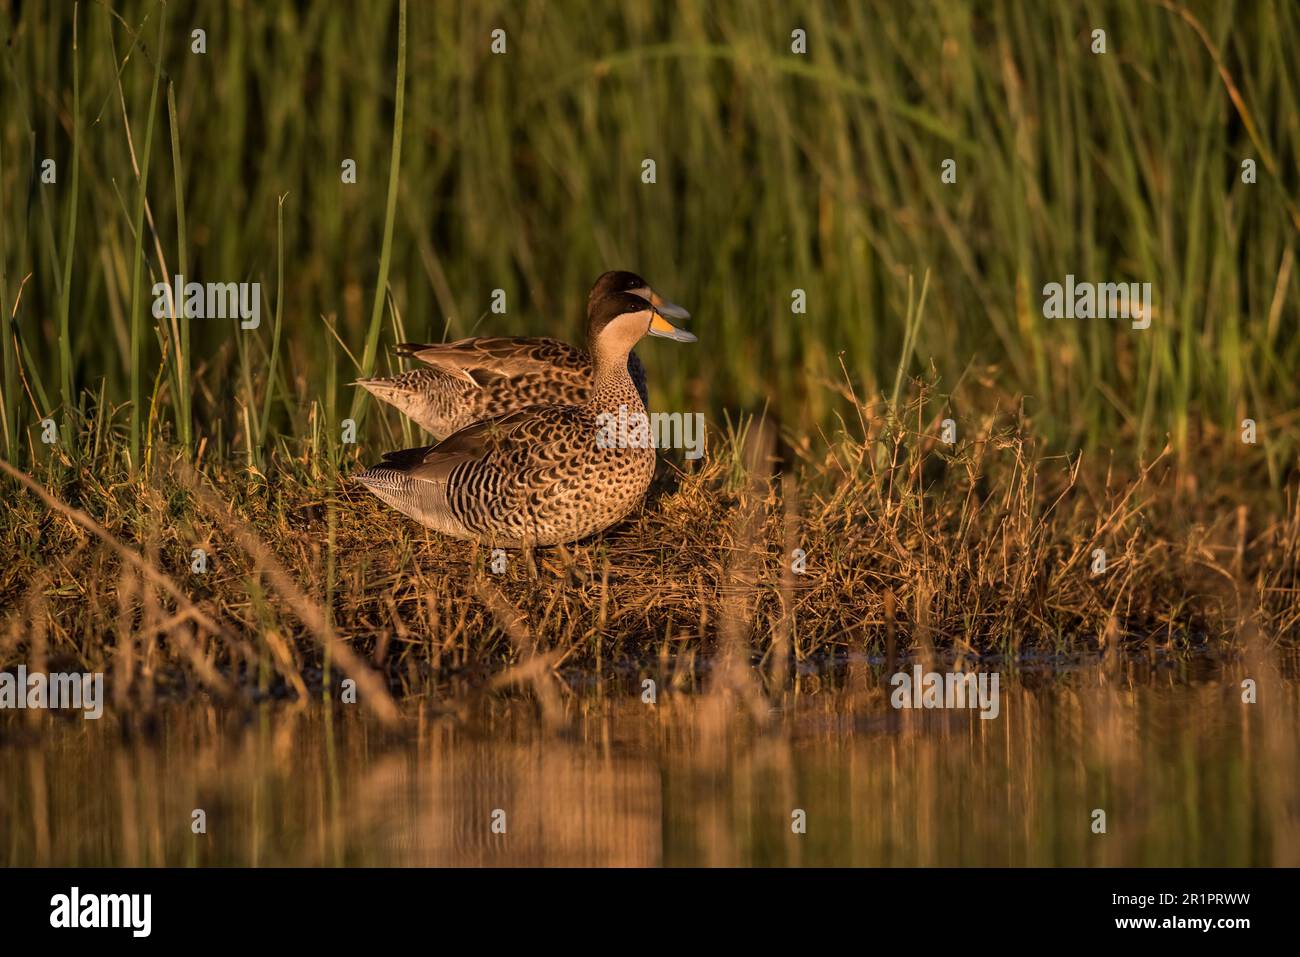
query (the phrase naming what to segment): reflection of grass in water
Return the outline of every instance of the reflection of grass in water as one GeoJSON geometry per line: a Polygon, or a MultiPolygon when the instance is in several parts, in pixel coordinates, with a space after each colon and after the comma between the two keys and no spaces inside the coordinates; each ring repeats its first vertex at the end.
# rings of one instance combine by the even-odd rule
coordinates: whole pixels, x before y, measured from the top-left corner
{"type": "Polygon", "coordinates": [[[4,806],[37,826],[15,830],[2,864],[355,864],[1163,865],[1294,865],[1300,858],[1300,823],[1294,805],[1298,752],[1270,739],[1300,719],[1300,693],[1293,682],[1261,681],[1272,705],[1242,705],[1237,685],[1245,671],[1234,666],[1196,686],[1167,687],[1163,678],[1088,669],[1069,679],[1004,684],[1002,717],[986,722],[967,712],[892,712],[881,672],[845,675],[848,687],[791,694],[783,718],[759,736],[740,717],[728,723],[723,760],[701,744],[705,714],[697,696],[665,692],[652,712],[634,695],[571,699],[567,706],[580,734],[556,737],[540,727],[528,706],[509,698],[474,708],[468,725],[434,719],[405,739],[377,736],[351,709],[332,719],[319,710],[277,712],[253,723],[215,718],[197,708],[168,709],[157,738],[125,743],[108,723],[86,729],[51,719],[35,747],[0,784],[4,806]],[[209,835],[196,841],[188,828],[194,806],[208,811],[209,835]],[[791,811],[807,811],[807,834],[791,834],[791,811]],[[491,833],[490,814],[506,810],[507,835],[491,833]],[[1091,811],[1107,812],[1107,834],[1091,833],[1091,811]],[[333,736],[336,754],[321,746],[321,735],[333,736]],[[48,814],[27,816],[37,799],[48,814]]]}

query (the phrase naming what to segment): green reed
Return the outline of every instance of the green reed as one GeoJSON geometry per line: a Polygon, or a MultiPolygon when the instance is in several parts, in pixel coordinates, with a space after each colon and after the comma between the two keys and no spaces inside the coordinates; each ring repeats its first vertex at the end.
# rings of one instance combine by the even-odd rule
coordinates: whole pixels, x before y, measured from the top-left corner
{"type": "MultiPolygon", "coordinates": [[[[15,321],[3,343],[6,455],[22,457],[55,391],[67,412],[103,393],[109,428],[124,429],[136,462],[150,413],[144,389],[166,361],[155,440],[244,458],[338,423],[313,423],[307,410],[334,407],[327,365],[338,355],[322,315],[367,371],[391,368],[383,313],[390,296],[411,337],[546,334],[580,340],[585,288],[606,267],[632,267],[691,309],[704,347],[667,357],[652,343],[644,348],[657,407],[751,412],[768,404],[795,436],[814,436],[844,413],[841,363],[864,396],[897,393],[899,378],[937,371],[942,389],[976,369],[1006,405],[1019,397],[1054,448],[1152,453],[1170,437],[1184,462],[1204,443],[1238,455],[1241,418],[1261,423],[1260,466],[1276,484],[1300,449],[1297,226],[1300,11],[1289,3],[1107,2],[1088,6],[934,0],[917,5],[813,3],[796,12],[768,0],[613,7],[534,0],[496,8],[383,2],[345,9],[325,2],[275,6],[117,0],[107,5],[29,6],[4,26],[6,111],[0,119],[0,292],[15,321]],[[163,280],[164,261],[196,281],[276,281],[275,322],[254,332],[180,315],[153,334],[147,282],[163,280]],[[1041,288],[1070,272],[1082,280],[1153,282],[1156,317],[1145,332],[1113,320],[1045,320],[1041,288]],[[165,96],[171,155],[149,159],[160,91],[165,96]],[[146,118],[133,153],[118,117],[118,85],[125,115],[146,118]],[[929,273],[923,321],[909,326],[908,305],[929,273]],[[41,158],[60,160],[57,185],[38,181],[41,158]],[[808,54],[790,52],[793,28],[807,30],[808,54]],[[806,290],[808,313],[791,313],[791,290],[806,290]],[[1090,52],[1093,28],[1107,30],[1107,53],[1090,52]],[[506,315],[487,310],[496,288],[507,292],[506,315]],[[495,28],[507,30],[507,53],[489,51],[495,28]],[[207,30],[207,53],[192,53],[193,29],[207,30]],[[1258,162],[1258,183],[1241,182],[1245,159],[1258,162]],[[641,182],[642,160],[656,160],[657,182],[641,182]],[[356,161],[357,183],[341,182],[343,160],[356,161]],[[941,182],[944,160],[956,161],[957,182],[941,182]]],[[[398,430],[393,419],[364,423],[365,396],[347,396],[364,458],[398,430]]]]}

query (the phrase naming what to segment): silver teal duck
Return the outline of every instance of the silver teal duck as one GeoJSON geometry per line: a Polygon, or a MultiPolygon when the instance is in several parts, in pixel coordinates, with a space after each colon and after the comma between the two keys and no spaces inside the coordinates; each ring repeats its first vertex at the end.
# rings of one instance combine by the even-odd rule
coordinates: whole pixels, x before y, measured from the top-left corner
{"type": "Polygon", "coordinates": [[[618,523],[642,501],[653,477],[657,454],[650,439],[644,404],[628,370],[628,355],[646,333],[689,343],[696,337],[671,325],[649,301],[631,293],[615,293],[598,299],[589,306],[588,339],[592,362],[583,402],[530,406],[467,426],[436,445],[387,453],[380,464],[358,475],[357,480],[383,501],[426,526],[447,535],[502,547],[544,546],[577,541],[618,523]],[[643,430],[610,428],[615,423],[628,421],[646,426],[643,430]]]}
{"type": "MultiPolygon", "coordinates": [[[[439,440],[472,423],[536,404],[579,405],[586,401],[592,380],[592,357],[585,351],[555,338],[475,337],[442,344],[399,344],[399,354],[419,360],[424,366],[395,376],[362,379],[356,382],[377,398],[393,406],[439,440]]],[[[672,319],[690,318],[688,311],[658,295],[640,275],[623,270],[605,272],[588,292],[588,314],[596,303],[609,296],[628,292],[650,302],[662,316],[672,319]]],[[[627,357],[628,371],[643,404],[647,401],[645,368],[634,352],[627,357]]]]}

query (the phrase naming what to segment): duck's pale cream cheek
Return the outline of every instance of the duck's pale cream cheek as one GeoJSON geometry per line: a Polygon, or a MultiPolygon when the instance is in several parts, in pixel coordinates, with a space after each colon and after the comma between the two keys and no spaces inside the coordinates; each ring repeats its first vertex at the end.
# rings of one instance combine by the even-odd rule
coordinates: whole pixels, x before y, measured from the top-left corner
{"type": "Polygon", "coordinates": [[[593,353],[598,359],[610,361],[622,361],[640,339],[644,337],[649,329],[651,316],[647,313],[629,313],[620,316],[610,322],[599,332],[593,345],[593,353]]]}

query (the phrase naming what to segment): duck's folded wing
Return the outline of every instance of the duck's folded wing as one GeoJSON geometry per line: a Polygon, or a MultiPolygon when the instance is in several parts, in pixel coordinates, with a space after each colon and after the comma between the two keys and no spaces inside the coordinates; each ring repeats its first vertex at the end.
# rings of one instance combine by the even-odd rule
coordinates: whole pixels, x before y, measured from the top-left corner
{"type": "Polygon", "coordinates": [[[436,445],[384,453],[383,462],[368,471],[374,473],[384,470],[401,473],[410,480],[445,484],[452,470],[459,464],[481,460],[497,449],[511,442],[516,435],[532,421],[526,408],[502,416],[477,422],[458,431],[436,445]]]}
{"type": "Polygon", "coordinates": [[[468,378],[476,384],[483,385],[495,378],[512,378],[517,376],[562,370],[585,372],[590,364],[586,354],[575,347],[556,339],[513,337],[478,337],[442,344],[401,343],[397,347],[399,354],[414,358],[432,367],[468,378]]]}
{"type": "Polygon", "coordinates": [[[397,471],[407,471],[421,464],[429,452],[437,446],[427,446],[387,452],[383,453],[382,462],[374,468],[388,468],[397,471]]]}

